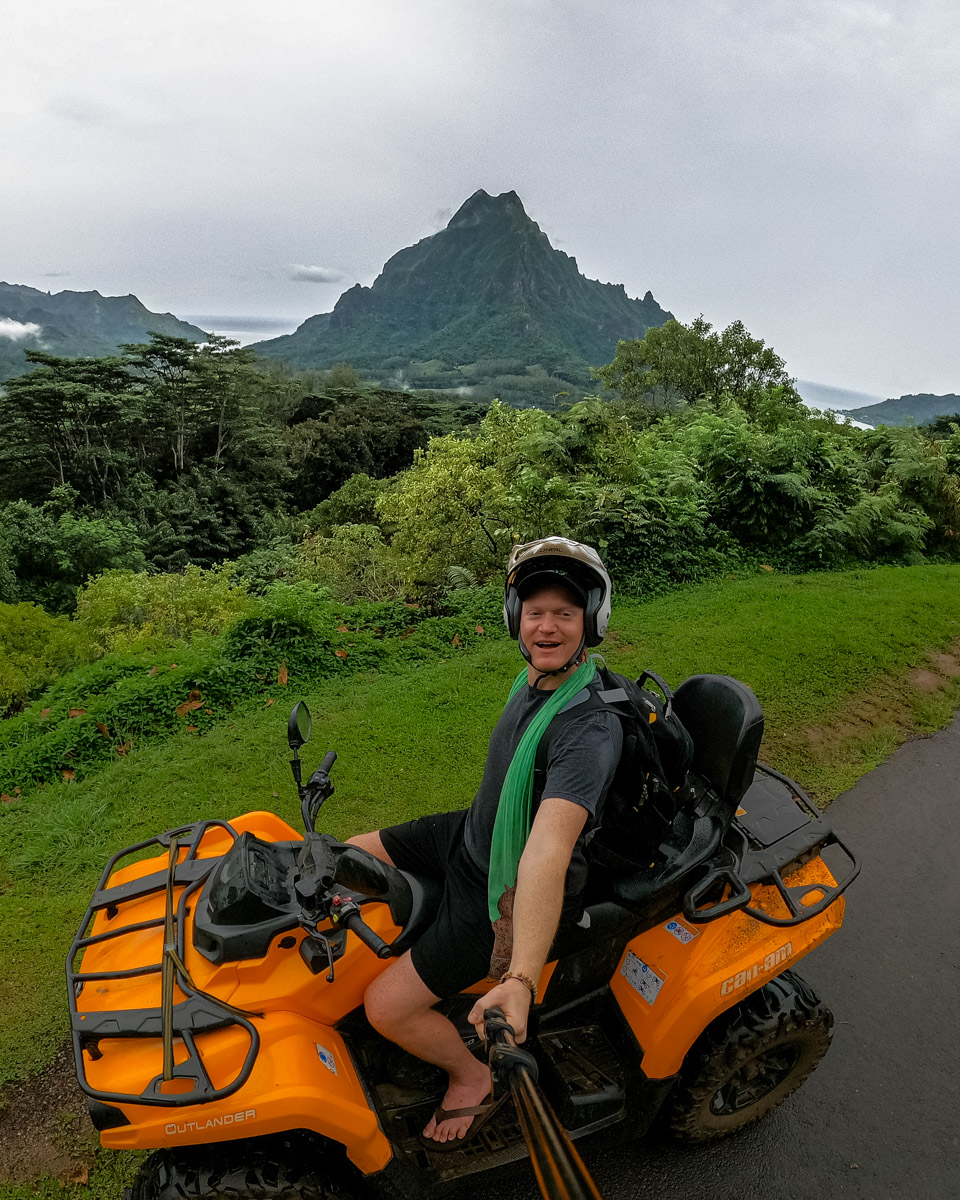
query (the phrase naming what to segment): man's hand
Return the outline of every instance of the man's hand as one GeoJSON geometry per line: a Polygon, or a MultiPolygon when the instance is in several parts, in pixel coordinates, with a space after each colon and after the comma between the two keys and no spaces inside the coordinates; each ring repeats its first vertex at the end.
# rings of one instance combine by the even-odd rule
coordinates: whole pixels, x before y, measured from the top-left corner
{"type": "Polygon", "coordinates": [[[504,1014],[506,1020],[514,1030],[517,1043],[522,1043],[526,1038],[528,1017],[532,998],[530,990],[520,981],[515,979],[508,979],[503,983],[499,984],[479,998],[471,1010],[468,1019],[476,1028],[480,1036],[484,1037],[484,1015],[487,1009],[494,1006],[500,1007],[504,1014]]]}

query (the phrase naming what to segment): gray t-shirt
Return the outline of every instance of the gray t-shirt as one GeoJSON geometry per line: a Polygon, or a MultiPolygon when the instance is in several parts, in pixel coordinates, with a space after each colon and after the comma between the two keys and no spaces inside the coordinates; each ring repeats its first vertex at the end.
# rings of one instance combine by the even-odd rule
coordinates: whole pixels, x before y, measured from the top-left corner
{"type": "MultiPolygon", "coordinates": [[[[612,713],[590,710],[580,719],[571,719],[552,741],[546,765],[545,783],[541,793],[534,797],[535,806],[541,798],[558,798],[568,800],[587,810],[588,819],[572,855],[566,882],[567,900],[580,893],[585,883],[587,870],[583,840],[600,817],[602,806],[619,762],[623,738],[621,720],[612,713]]],[[[488,872],[491,841],[504,778],[522,736],[535,714],[551,694],[528,686],[520,689],[507,704],[491,735],[483,777],[467,817],[464,834],[466,849],[483,874],[488,872]]],[[[586,688],[568,701],[568,707],[574,707],[588,696],[586,688]]],[[[597,678],[591,687],[603,687],[597,678]]]]}

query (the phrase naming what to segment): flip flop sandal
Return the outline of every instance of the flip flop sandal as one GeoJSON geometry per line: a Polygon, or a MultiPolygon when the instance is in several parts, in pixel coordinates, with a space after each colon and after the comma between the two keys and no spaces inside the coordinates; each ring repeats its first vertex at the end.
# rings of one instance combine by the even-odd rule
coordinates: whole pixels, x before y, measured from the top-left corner
{"type": "Polygon", "coordinates": [[[491,1095],[479,1105],[447,1110],[441,1106],[436,1109],[433,1115],[437,1124],[446,1120],[470,1116],[474,1119],[463,1137],[449,1139],[443,1142],[427,1137],[422,1132],[419,1136],[421,1143],[428,1149],[439,1152],[445,1152],[459,1149],[476,1136],[490,1120],[509,1097],[510,1093],[505,1091],[499,1099],[493,1099],[491,1095]]]}

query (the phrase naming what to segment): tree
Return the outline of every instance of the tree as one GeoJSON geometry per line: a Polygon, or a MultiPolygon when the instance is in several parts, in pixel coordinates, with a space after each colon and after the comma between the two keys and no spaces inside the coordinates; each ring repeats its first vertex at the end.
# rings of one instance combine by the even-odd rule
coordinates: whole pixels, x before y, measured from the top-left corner
{"type": "Polygon", "coordinates": [[[0,393],[0,422],[4,431],[2,455],[2,496],[44,500],[55,487],[73,487],[81,503],[97,505],[114,496],[123,486],[135,464],[130,431],[139,421],[139,405],[123,362],[119,358],[70,359],[28,349],[25,356],[37,369],[6,382],[0,393]]]}
{"type": "Polygon", "coordinates": [[[331,368],[327,382],[327,386],[332,389],[355,390],[360,387],[360,378],[356,370],[351,364],[344,362],[338,362],[331,368]]]}
{"type": "Polygon", "coordinates": [[[197,352],[197,346],[188,339],[153,333],[149,343],[126,344],[122,347],[134,378],[140,382],[142,392],[146,399],[145,412],[154,427],[162,433],[170,455],[170,468],[175,479],[187,469],[193,444],[208,421],[209,397],[199,385],[193,365],[197,352]]]}
{"type": "Polygon", "coordinates": [[[739,320],[719,333],[701,316],[688,326],[674,320],[648,330],[644,338],[619,342],[613,362],[594,371],[608,389],[618,390],[624,398],[667,408],[707,401],[715,404],[726,394],[751,413],[756,413],[773,389],[779,389],[778,402],[796,409],[801,403],[780,357],[761,340],[751,336],[739,320]]]}
{"type": "Polygon", "coordinates": [[[8,599],[37,602],[52,612],[66,612],[73,608],[78,587],[88,578],[109,569],[143,570],[146,566],[142,544],[130,521],[122,517],[94,517],[72,512],[76,493],[65,487],[54,490],[52,499],[37,508],[23,499],[7,505],[0,511],[0,556],[16,581],[15,594],[8,599]]]}
{"type": "Polygon", "coordinates": [[[299,420],[290,429],[287,436],[289,462],[294,475],[292,487],[296,504],[299,508],[313,507],[346,482],[354,474],[363,473],[376,477],[390,476],[410,465],[416,449],[423,446],[427,439],[423,423],[406,408],[383,393],[345,393],[342,399],[326,397],[306,397],[296,414],[318,413],[299,420]]]}

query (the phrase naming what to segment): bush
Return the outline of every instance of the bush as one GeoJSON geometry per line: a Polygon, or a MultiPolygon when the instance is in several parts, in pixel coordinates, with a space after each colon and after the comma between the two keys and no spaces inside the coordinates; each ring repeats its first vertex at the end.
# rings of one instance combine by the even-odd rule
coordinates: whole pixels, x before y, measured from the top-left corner
{"type": "Polygon", "coordinates": [[[358,473],[353,475],[337,490],[305,516],[307,532],[330,536],[338,525],[378,525],[377,501],[389,486],[385,480],[375,479],[364,473],[358,473]]]}
{"type": "Polygon", "coordinates": [[[77,588],[92,575],[114,568],[140,570],[146,566],[142,543],[132,523],[124,517],[96,517],[60,511],[63,504],[71,504],[75,496],[71,489],[57,489],[53,499],[38,507],[23,500],[8,504],[0,512],[0,542],[6,562],[3,574],[15,576],[15,593],[11,596],[8,578],[4,589],[10,599],[39,603],[52,612],[68,612],[74,607],[77,588]]]}
{"type": "Polygon", "coordinates": [[[26,603],[12,604],[0,603],[0,715],[21,707],[58,675],[95,656],[96,652],[79,628],[66,617],[50,615],[38,606],[26,603]]]}
{"type": "Polygon", "coordinates": [[[223,661],[210,641],[152,658],[133,654],[110,655],[96,663],[70,672],[49,688],[34,706],[0,726],[0,784],[6,792],[58,778],[80,778],[103,763],[130,752],[134,745],[190,727],[198,730],[208,727],[257,687],[256,674],[252,667],[223,661]]]}
{"type": "Polygon", "coordinates": [[[188,639],[196,632],[218,634],[234,619],[250,608],[251,602],[243,582],[234,582],[226,568],[207,570],[191,565],[184,572],[152,575],[130,571],[109,571],[91,580],[78,594],[76,620],[90,641],[103,653],[133,649],[154,650],[188,639]]]}
{"type": "Polygon", "coordinates": [[[348,524],[334,527],[329,538],[318,534],[307,537],[302,546],[303,563],[299,574],[306,580],[322,583],[336,599],[349,602],[367,600],[376,602],[401,598],[406,592],[405,565],[398,552],[386,543],[380,529],[374,525],[348,524]]]}

